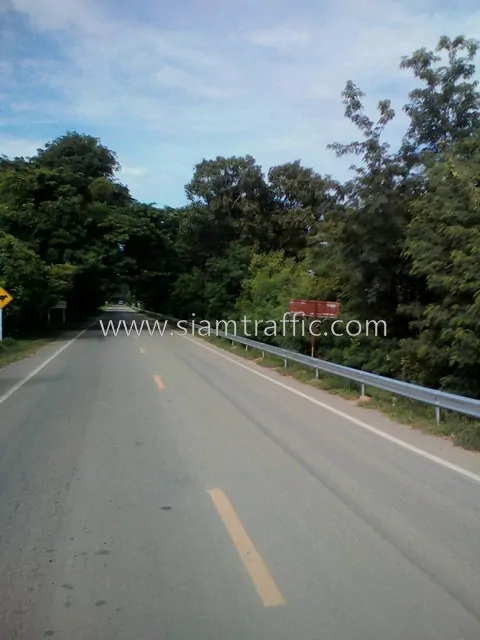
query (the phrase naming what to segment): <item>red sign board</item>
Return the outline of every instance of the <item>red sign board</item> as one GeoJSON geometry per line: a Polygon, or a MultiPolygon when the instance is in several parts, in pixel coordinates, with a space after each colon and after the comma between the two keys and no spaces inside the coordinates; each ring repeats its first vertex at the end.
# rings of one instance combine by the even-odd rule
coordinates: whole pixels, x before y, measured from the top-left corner
{"type": "Polygon", "coordinates": [[[340,303],[336,302],[298,299],[292,299],[289,303],[288,311],[291,313],[303,314],[303,315],[317,318],[322,317],[326,318],[331,317],[337,317],[340,312],[340,303]]]}

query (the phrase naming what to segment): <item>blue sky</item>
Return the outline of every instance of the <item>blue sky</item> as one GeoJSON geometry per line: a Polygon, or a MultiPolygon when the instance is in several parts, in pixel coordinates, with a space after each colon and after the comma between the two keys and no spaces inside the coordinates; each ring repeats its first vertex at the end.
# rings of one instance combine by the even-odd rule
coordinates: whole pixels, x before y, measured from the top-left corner
{"type": "Polygon", "coordinates": [[[71,129],[96,136],[117,153],[123,169],[119,176],[138,200],[176,206],[185,203],[184,185],[190,180],[195,164],[208,157],[251,154],[266,172],[272,166],[296,159],[322,173],[345,179],[353,158],[338,159],[325,146],[333,141],[350,142],[357,134],[344,117],[340,93],[349,78],[368,94],[364,104],[372,115],[378,100],[389,96],[398,114],[387,135],[394,145],[402,136],[406,123],[401,111],[413,82],[409,72],[399,70],[400,59],[422,46],[433,48],[441,35],[476,37],[480,35],[480,8],[475,0],[363,0],[245,0],[239,4],[222,0],[178,0],[174,2],[111,0],[0,0],[0,152],[9,156],[34,154],[38,147],[71,129]]]}

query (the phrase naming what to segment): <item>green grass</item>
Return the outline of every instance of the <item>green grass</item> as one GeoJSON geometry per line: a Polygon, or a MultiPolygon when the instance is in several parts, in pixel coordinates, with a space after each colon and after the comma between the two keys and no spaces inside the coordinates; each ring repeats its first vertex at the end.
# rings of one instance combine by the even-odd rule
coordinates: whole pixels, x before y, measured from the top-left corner
{"type": "Polygon", "coordinates": [[[33,355],[41,348],[55,340],[60,338],[68,332],[80,330],[85,326],[85,321],[76,321],[68,322],[64,325],[55,326],[36,335],[23,336],[18,338],[14,338],[7,336],[0,342],[0,368],[33,355]]]}
{"type": "Polygon", "coordinates": [[[55,339],[55,336],[49,337],[43,337],[19,339],[17,340],[10,338],[6,338],[0,342],[0,367],[2,367],[27,357],[36,353],[39,349],[55,339]]]}
{"type": "Polygon", "coordinates": [[[249,360],[254,360],[263,367],[272,369],[283,375],[293,378],[302,382],[349,400],[357,400],[358,404],[368,409],[373,409],[381,411],[393,420],[432,435],[447,438],[457,446],[476,451],[480,451],[480,422],[463,415],[453,412],[441,411],[441,422],[437,425],[434,407],[400,396],[394,396],[384,391],[372,388],[366,388],[365,392],[368,398],[368,402],[359,403],[360,391],[358,384],[348,380],[319,372],[317,380],[314,370],[296,363],[288,362],[285,368],[283,359],[266,354],[262,358],[262,351],[250,348],[246,350],[244,346],[237,343],[232,345],[231,341],[216,337],[200,338],[232,353],[249,360]]]}

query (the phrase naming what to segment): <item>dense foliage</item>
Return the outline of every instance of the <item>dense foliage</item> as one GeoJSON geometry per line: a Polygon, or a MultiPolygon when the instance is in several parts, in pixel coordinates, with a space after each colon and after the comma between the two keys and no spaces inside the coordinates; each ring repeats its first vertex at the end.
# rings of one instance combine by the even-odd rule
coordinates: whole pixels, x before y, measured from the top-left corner
{"type": "MultiPolygon", "coordinates": [[[[480,336],[478,329],[480,303],[480,97],[474,77],[477,42],[461,37],[440,39],[436,51],[419,50],[401,60],[401,67],[413,74],[419,86],[410,93],[404,109],[410,123],[398,149],[393,150],[384,140],[385,130],[396,115],[388,98],[380,102],[373,120],[363,112],[363,92],[349,80],[342,95],[346,117],[358,128],[359,140],[347,145],[331,143],[332,153],[359,156],[360,165],[352,167],[352,179],[342,184],[295,161],[271,168],[266,175],[251,156],[205,159],[197,165],[186,189],[188,203],[180,209],[160,208],[136,202],[115,176],[118,165],[115,155],[94,138],[71,132],[47,145],[29,160],[4,158],[0,163],[0,278],[16,298],[6,313],[10,331],[21,331],[45,320],[47,307],[60,298],[67,298],[71,311],[92,310],[108,299],[129,295],[147,307],[185,318],[226,319],[281,320],[292,296],[341,301],[343,320],[384,320],[388,335],[330,336],[320,338],[316,353],[330,360],[422,384],[480,397],[480,336]]],[[[257,338],[309,351],[309,336],[261,336],[257,338]]]]}
{"type": "Polygon", "coordinates": [[[166,269],[173,266],[171,239],[167,232],[168,225],[167,216],[153,207],[136,202],[125,187],[114,179],[118,164],[114,154],[92,137],[69,132],[64,136],[48,144],[32,158],[0,159],[0,281],[15,298],[6,311],[7,328],[11,334],[45,325],[48,308],[62,300],[67,301],[70,316],[76,317],[90,313],[113,296],[122,296],[127,290],[136,290],[147,299],[151,290],[160,291],[167,286],[170,277],[166,269]]]}

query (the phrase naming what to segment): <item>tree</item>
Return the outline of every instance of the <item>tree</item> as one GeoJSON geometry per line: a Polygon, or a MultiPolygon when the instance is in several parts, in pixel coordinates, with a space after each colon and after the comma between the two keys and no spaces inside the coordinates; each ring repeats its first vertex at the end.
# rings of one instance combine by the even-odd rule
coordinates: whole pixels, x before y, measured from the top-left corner
{"type": "Polygon", "coordinates": [[[46,266],[30,247],[13,236],[0,231],[0,286],[6,287],[14,299],[5,310],[5,327],[9,334],[15,334],[24,329],[42,325],[44,321],[44,312],[49,299],[44,294],[48,294],[47,273],[46,266]]]}
{"type": "Polygon", "coordinates": [[[475,66],[472,62],[478,51],[479,42],[461,35],[451,39],[446,36],[441,36],[435,51],[428,51],[424,48],[416,50],[410,57],[404,56],[400,68],[412,70],[415,77],[425,86],[416,88],[409,94],[410,102],[405,105],[404,109],[410,120],[410,125],[404,139],[404,151],[411,161],[418,161],[424,153],[433,154],[439,153],[444,147],[471,134],[472,130],[479,126],[479,116],[480,94],[477,90],[478,81],[471,80],[475,73],[475,66]],[[446,54],[448,64],[441,65],[442,58],[441,54],[446,54]]]}
{"type": "Polygon", "coordinates": [[[273,343],[292,348],[299,348],[308,351],[308,337],[302,336],[300,324],[294,336],[292,325],[283,321],[284,316],[288,311],[288,302],[292,297],[309,298],[312,294],[314,282],[302,263],[298,262],[281,251],[264,254],[257,254],[252,257],[247,276],[244,280],[241,294],[236,305],[237,318],[249,320],[247,329],[252,337],[261,341],[273,343]],[[255,337],[252,333],[255,329],[256,320],[261,334],[255,337]],[[275,333],[269,331],[273,326],[277,327],[275,333]]]}
{"type": "Polygon", "coordinates": [[[299,258],[303,256],[311,235],[318,232],[318,227],[324,223],[331,212],[335,209],[337,201],[337,184],[328,176],[324,178],[309,168],[303,167],[298,159],[296,161],[271,168],[268,173],[269,186],[275,205],[275,237],[271,248],[284,251],[290,256],[299,258]]]}
{"type": "Polygon", "coordinates": [[[477,133],[476,139],[467,141],[459,140],[426,171],[426,192],[412,204],[413,217],[409,224],[406,251],[412,262],[412,272],[425,278],[431,297],[431,303],[420,305],[416,326],[419,333],[417,338],[406,345],[413,349],[422,371],[421,377],[424,384],[443,387],[448,390],[480,397],[480,337],[479,330],[480,304],[480,219],[478,213],[480,205],[480,137],[477,133]]]}
{"type": "Polygon", "coordinates": [[[235,240],[243,244],[256,244],[260,247],[268,247],[273,235],[272,207],[270,193],[260,168],[250,155],[243,158],[232,157],[228,158],[218,157],[214,160],[204,160],[196,166],[193,178],[185,187],[187,196],[194,205],[195,218],[199,224],[198,237],[201,247],[208,247],[208,256],[219,255],[235,240]]]}
{"type": "Polygon", "coordinates": [[[38,166],[50,169],[57,169],[61,168],[72,174],[80,174],[90,179],[101,178],[113,178],[116,171],[120,169],[116,154],[102,144],[98,138],[68,130],[66,134],[46,144],[44,148],[38,149],[36,160],[38,166]]]}
{"type": "Polygon", "coordinates": [[[0,161],[0,230],[13,236],[32,250],[45,266],[44,297],[55,303],[59,297],[67,298],[69,315],[83,315],[93,311],[123,285],[149,300],[165,299],[168,294],[169,271],[173,265],[172,248],[163,224],[165,215],[153,207],[136,203],[127,188],[114,180],[113,173],[117,166],[115,155],[95,138],[70,132],[41,149],[36,156],[28,160],[0,161]]]}
{"type": "Polygon", "coordinates": [[[335,143],[329,146],[340,156],[352,153],[362,156],[363,165],[351,167],[357,175],[342,188],[344,209],[343,214],[336,217],[336,223],[332,231],[336,250],[332,255],[335,261],[343,287],[341,298],[358,320],[379,319],[385,320],[393,336],[404,337],[408,334],[408,317],[402,315],[400,309],[409,302],[419,286],[410,276],[408,262],[402,254],[409,214],[409,203],[416,193],[418,183],[410,175],[400,155],[390,153],[390,145],[381,141],[386,125],[396,116],[388,99],[378,103],[379,118],[375,123],[363,113],[363,92],[349,80],[342,95],[345,108],[345,114],[359,129],[365,139],[345,145],[335,143]]]}

